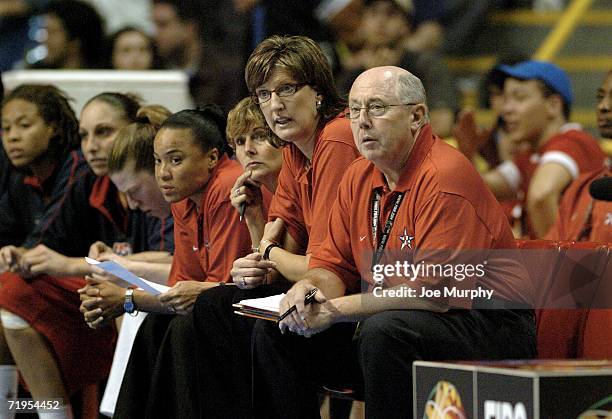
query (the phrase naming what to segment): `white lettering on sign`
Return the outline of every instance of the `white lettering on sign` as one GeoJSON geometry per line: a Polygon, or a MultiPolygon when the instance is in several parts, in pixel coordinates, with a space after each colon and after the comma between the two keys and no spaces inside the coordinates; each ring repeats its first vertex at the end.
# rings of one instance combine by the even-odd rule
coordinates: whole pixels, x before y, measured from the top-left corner
{"type": "Polygon", "coordinates": [[[527,412],[524,404],[520,402],[516,403],[513,407],[512,403],[498,401],[486,400],[484,403],[484,419],[527,419],[527,412]]]}

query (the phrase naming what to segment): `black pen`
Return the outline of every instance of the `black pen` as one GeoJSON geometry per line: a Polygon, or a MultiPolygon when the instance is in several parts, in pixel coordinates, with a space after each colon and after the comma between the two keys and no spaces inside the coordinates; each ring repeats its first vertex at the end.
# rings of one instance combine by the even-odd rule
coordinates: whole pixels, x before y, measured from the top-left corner
{"type": "Polygon", "coordinates": [[[244,217],[244,214],[246,206],[246,202],[241,202],[239,206],[239,220],[241,223],[244,217]]]}
{"type": "MultiPolygon", "coordinates": [[[[315,295],[318,290],[318,288],[312,288],[305,296],[304,304],[309,304],[315,301],[315,295]]],[[[280,322],[296,310],[296,306],[294,305],[291,307],[285,312],[281,315],[277,321],[278,324],[280,322]]]]}

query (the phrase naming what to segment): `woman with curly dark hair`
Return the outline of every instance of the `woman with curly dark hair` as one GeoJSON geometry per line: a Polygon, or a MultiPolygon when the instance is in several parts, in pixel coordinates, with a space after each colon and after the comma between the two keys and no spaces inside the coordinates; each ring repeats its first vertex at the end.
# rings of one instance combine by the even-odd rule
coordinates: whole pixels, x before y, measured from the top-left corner
{"type": "MultiPolygon", "coordinates": [[[[0,272],[6,272],[0,276],[0,312],[2,323],[0,336],[0,387],[15,390],[11,392],[2,392],[2,398],[8,393],[16,395],[17,376],[15,367],[11,367],[15,362],[34,397],[38,400],[65,396],[60,371],[36,320],[42,308],[29,298],[21,299],[25,294],[11,287],[21,281],[14,281],[22,271],[19,263],[21,256],[27,248],[35,246],[40,240],[42,230],[63,210],[71,191],[78,180],[89,172],[86,161],[79,149],[78,122],[65,95],[55,87],[46,85],[20,85],[2,101],[2,143],[13,168],[6,191],[0,202],[0,272]],[[13,345],[18,336],[25,337],[25,346],[13,345]],[[31,315],[14,315],[23,311],[31,315]]],[[[99,334],[89,333],[89,337],[98,342],[104,341],[97,338],[99,334]]],[[[1,409],[6,409],[6,400],[0,400],[1,409]]]]}

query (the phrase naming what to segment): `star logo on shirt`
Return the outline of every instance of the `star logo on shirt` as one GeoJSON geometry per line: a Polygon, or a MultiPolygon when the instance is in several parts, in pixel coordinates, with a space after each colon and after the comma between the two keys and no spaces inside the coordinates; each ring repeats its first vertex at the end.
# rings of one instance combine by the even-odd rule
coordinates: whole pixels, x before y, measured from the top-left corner
{"type": "Polygon", "coordinates": [[[412,241],[414,238],[414,236],[408,234],[406,227],[405,229],[404,227],[403,234],[399,236],[399,239],[402,244],[400,250],[402,250],[406,247],[407,247],[412,250],[412,241]]]}
{"type": "Polygon", "coordinates": [[[608,212],[606,215],[606,220],[605,218],[604,225],[607,226],[612,226],[612,212],[608,212]]]}

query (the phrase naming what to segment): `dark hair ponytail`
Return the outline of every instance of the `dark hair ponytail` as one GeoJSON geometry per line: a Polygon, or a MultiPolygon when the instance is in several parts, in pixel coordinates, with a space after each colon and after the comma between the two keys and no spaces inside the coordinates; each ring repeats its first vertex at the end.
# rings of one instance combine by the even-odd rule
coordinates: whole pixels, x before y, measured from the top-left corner
{"type": "Polygon", "coordinates": [[[220,107],[214,104],[208,104],[193,110],[183,110],[172,115],[162,124],[161,129],[167,128],[174,129],[190,129],[194,140],[201,148],[203,152],[207,152],[216,148],[221,156],[230,153],[225,138],[227,119],[220,107]]]}

